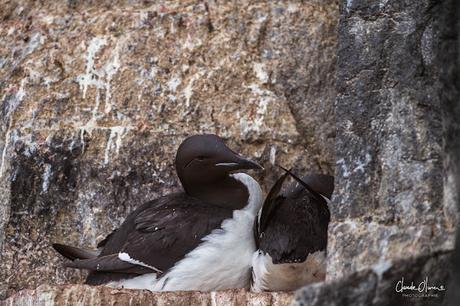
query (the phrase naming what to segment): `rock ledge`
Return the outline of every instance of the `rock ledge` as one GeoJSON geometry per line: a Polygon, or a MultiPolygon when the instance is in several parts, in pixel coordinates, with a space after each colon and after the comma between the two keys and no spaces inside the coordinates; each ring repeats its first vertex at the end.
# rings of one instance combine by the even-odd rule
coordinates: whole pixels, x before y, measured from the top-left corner
{"type": "Polygon", "coordinates": [[[182,291],[180,292],[152,292],[145,290],[123,290],[102,286],[68,285],[55,286],[43,285],[33,290],[27,289],[19,292],[4,301],[4,305],[165,305],[230,305],[289,305],[293,297],[292,293],[277,292],[271,293],[252,293],[243,289],[212,292],[182,291]]]}

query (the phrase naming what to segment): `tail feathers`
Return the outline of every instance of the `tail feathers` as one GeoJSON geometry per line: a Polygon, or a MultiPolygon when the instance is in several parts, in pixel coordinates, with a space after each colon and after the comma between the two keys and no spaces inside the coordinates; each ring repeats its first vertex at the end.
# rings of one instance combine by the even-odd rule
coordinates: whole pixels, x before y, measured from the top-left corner
{"type": "Polygon", "coordinates": [[[95,258],[99,256],[100,252],[99,250],[94,250],[79,248],[71,246],[55,243],[52,245],[55,250],[63,256],[71,260],[82,259],[91,259],[95,258]]]}

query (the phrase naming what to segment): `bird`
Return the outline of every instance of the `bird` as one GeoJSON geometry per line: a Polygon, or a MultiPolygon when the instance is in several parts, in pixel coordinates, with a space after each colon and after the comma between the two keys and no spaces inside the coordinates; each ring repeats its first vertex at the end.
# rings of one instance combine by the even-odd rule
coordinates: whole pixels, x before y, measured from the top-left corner
{"type": "Polygon", "coordinates": [[[166,291],[189,290],[210,291],[234,288],[249,288],[250,282],[252,254],[256,250],[253,229],[254,220],[263,202],[262,190],[256,180],[241,171],[250,169],[263,170],[259,164],[232,151],[221,138],[213,134],[192,135],[185,139],[178,148],[174,165],[184,191],[169,194],[144,203],[127,216],[121,225],[98,244],[98,250],[91,250],[55,243],[52,248],[71,261],[66,263],[66,267],[90,270],[85,283],[91,285],[106,285],[117,288],[146,289],[153,291],[166,291]]]}
{"type": "Polygon", "coordinates": [[[328,175],[316,174],[305,175],[302,179],[294,175],[291,171],[281,167],[285,172],[275,183],[270,190],[254,223],[254,233],[257,250],[253,253],[251,287],[252,292],[275,291],[293,291],[303,286],[314,282],[323,281],[325,277],[327,237],[328,226],[330,219],[330,212],[328,207],[334,188],[334,178],[328,175]],[[283,184],[289,175],[297,181],[289,187],[286,192],[282,192],[283,184]]]}

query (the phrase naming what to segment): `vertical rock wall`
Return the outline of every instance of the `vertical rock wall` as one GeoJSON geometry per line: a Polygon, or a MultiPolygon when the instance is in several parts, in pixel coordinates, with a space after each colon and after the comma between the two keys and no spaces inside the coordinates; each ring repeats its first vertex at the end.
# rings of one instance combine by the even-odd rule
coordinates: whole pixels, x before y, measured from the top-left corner
{"type": "Polygon", "coordinates": [[[179,188],[173,167],[174,153],[181,140],[187,135],[206,132],[218,133],[236,150],[259,160],[271,174],[257,176],[264,187],[269,186],[276,176],[274,162],[295,167],[298,171],[313,170],[325,173],[333,173],[334,118],[333,103],[335,94],[334,77],[337,4],[333,1],[238,1],[233,3],[190,1],[0,1],[0,154],[0,262],[1,298],[26,287],[33,288],[43,283],[56,284],[82,281],[84,274],[61,267],[62,260],[50,249],[51,242],[58,241],[91,247],[121,222],[139,203],[179,188]]]}
{"type": "MultiPolygon", "coordinates": [[[[444,48],[451,25],[445,24],[447,3],[424,1],[342,1],[339,26],[338,47],[336,119],[337,128],[336,147],[336,188],[332,208],[333,219],[329,229],[328,279],[333,279],[378,263],[382,268],[390,266],[393,259],[430,253],[436,250],[453,248],[453,235],[457,220],[456,197],[450,172],[451,154],[446,155],[444,145],[451,137],[450,131],[446,137],[442,124],[450,121],[443,116],[443,105],[450,102],[443,96],[446,89],[441,80],[441,74],[455,59],[443,63],[444,48]],[[444,170],[449,170],[444,178],[444,170]]],[[[450,124],[453,131],[458,129],[450,124]]]]}
{"type": "MultiPolygon", "coordinates": [[[[445,191],[450,201],[457,204],[458,211],[460,211],[460,123],[459,119],[460,117],[460,4],[458,1],[450,0],[444,9],[445,15],[444,21],[448,31],[444,36],[445,38],[441,45],[441,49],[443,50],[441,59],[442,69],[441,81],[444,86],[444,90],[442,96],[444,101],[443,106],[445,121],[444,125],[446,158],[444,163],[446,171],[444,180],[445,182],[445,191]]],[[[450,272],[451,274],[451,280],[448,289],[448,301],[447,305],[452,306],[460,304],[460,268],[460,226],[457,225],[457,229],[455,245],[455,250],[451,260],[453,267],[450,272]]]]}
{"type": "Polygon", "coordinates": [[[337,137],[336,191],[332,206],[333,221],[330,226],[327,281],[302,288],[297,292],[293,305],[458,305],[460,301],[459,289],[460,249],[458,244],[453,254],[454,228],[457,224],[460,189],[460,140],[459,136],[460,99],[459,69],[460,65],[460,2],[453,0],[439,2],[417,1],[354,1],[342,1],[339,28],[338,52],[337,137]],[[407,287],[414,283],[416,290],[401,290],[402,281],[407,287]],[[439,288],[419,291],[425,285],[439,288]]]}

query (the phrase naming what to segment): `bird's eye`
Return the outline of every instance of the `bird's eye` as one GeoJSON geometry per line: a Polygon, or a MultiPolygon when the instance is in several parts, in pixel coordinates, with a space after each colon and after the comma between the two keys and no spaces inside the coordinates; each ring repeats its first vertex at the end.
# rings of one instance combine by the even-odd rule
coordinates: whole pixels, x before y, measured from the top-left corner
{"type": "Polygon", "coordinates": [[[199,156],[198,155],[197,160],[202,161],[207,157],[203,156],[199,156]]]}

